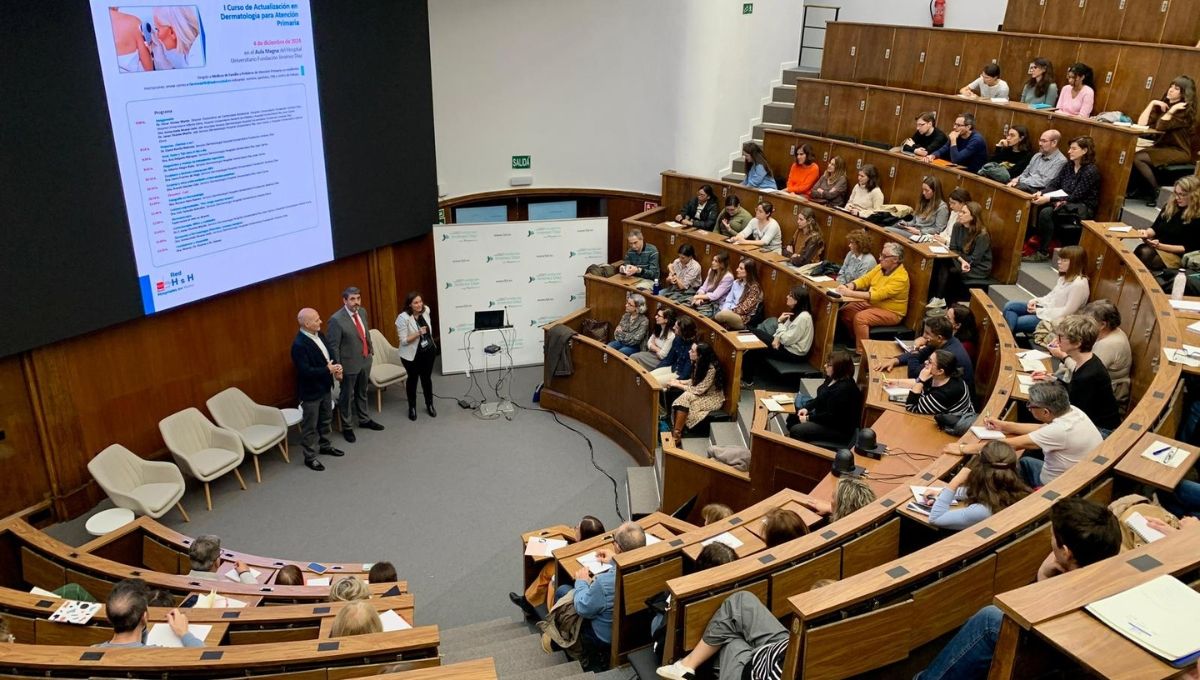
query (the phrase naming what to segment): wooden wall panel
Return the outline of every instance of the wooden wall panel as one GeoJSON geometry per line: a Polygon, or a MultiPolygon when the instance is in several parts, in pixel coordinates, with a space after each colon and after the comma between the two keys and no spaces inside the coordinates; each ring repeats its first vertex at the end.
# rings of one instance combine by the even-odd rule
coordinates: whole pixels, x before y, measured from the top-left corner
{"type": "Polygon", "coordinates": [[[51,494],[50,481],[46,473],[40,437],[34,411],[34,405],[27,387],[21,357],[18,355],[0,359],[0,428],[4,433],[4,439],[0,443],[0,467],[4,472],[0,477],[0,516],[6,516],[42,501],[51,494]]]}

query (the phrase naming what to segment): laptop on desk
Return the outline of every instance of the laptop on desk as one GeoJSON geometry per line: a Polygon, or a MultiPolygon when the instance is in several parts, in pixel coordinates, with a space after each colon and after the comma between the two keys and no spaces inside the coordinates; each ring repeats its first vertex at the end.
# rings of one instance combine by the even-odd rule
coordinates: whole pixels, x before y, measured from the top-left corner
{"type": "Polygon", "coordinates": [[[485,311],[476,311],[474,314],[474,330],[477,331],[498,329],[506,327],[504,310],[489,310],[485,311]]]}

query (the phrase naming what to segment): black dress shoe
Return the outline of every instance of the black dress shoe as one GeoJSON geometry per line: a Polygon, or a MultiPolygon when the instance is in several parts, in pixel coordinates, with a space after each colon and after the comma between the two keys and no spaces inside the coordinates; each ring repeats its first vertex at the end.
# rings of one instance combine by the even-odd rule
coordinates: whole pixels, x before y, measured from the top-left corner
{"type": "Polygon", "coordinates": [[[432,417],[437,417],[437,412],[433,404],[429,403],[427,406],[427,413],[432,417]]]}
{"type": "Polygon", "coordinates": [[[408,417],[410,421],[415,421],[417,418],[417,414],[415,406],[410,406],[408,410],[408,417]]]}
{"type": "Polygon", "coordinates": [[[365,423],[360,423],[359,427],[362,427],[370,430],[377,431],[381,431],[385,429],[383,425],[378,423],[374,421],[368,421],[365,423]]]}
{"type": "Polygon", "coordinates": [[[310,461],[305,461],[306,467],[315,471],[323,471],[327,468],[319,461],[314,459],[310,461]]]}
{"type": "Polygon", "coordinates": [[[508,595],[511,602],[521,608],[527,618],[540,621],[541,617],[537,610],[521,595],[510,591],[508,595]]]}
{"type": "Polygon", "coordinates": [[[327,455],[335,457],[341,457],[345,455],[344,452],[336,448],[331,447],[329,448],[320,450],[319,453],[323,455],[327,455]]]}
{"type": "Polygon", "coordinates": [[[356,440],[356,436],[352,429],[344,429],[342,433],[345,440],[350,443],[354,443],[356,440]]]}

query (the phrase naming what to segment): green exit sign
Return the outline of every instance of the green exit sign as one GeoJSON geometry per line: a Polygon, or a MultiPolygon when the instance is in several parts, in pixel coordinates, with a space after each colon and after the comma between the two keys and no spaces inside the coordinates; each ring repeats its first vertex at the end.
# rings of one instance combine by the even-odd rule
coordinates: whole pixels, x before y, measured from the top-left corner
{"type": "Polygon", "coordinates": [[[744,15],[748,15],[752,14],[753,10],[753,3],[744,3],[743,6],[742,11],[744,15]]]}
{"type": "Polygon", "coordinates": [[[531,156],[527,155],[514,155],[512,158],[512,169],[531,169],[531,156]]]}

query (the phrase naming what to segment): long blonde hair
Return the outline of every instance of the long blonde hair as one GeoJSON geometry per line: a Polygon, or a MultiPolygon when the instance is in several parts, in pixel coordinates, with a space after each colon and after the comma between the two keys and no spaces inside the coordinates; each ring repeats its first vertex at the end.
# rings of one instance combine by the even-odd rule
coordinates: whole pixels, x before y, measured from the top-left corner
{"type": "MultiPolygon", "coordinates": [[[[1189,197],[1189,203],[1183,210],[1182,221],[1189,222],[1200,217],[1200,176],[1192,174],[1179,179],[1174,185],[1174,189],[1180,189],[1189,197]]],[[[1173,219],[1179,208],[1172,196],[1163,208],[1163,214],[1166,219],[1173,219]]]]}

